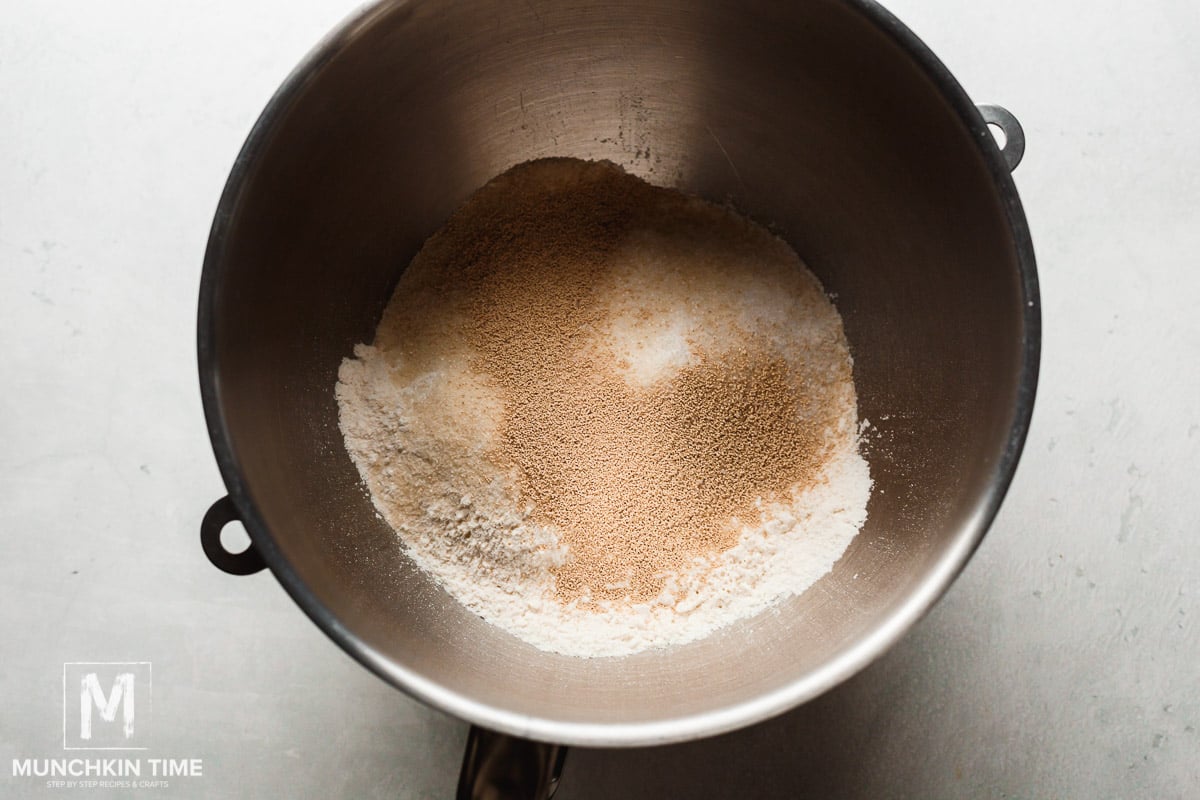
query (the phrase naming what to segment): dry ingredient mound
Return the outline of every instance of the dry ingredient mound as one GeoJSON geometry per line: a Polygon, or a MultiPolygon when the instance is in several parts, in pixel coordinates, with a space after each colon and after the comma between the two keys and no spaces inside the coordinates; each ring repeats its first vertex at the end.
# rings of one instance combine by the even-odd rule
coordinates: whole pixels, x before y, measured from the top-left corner
{"type": "Polygon", "coordinates": [[[549,158],[516,166],[479,189],[424,246],[400,279],[371,345],[358,345],[340,369],[336,391],[345,443],[382,517],[398,532],[415,562],[473,612],[539,648],[577,656],[615,656],[694,640],[804,590],[833,566],[865,520],[871,480],[858,448],[856,395],[841,318],[788,244],[730,210],[639,180],[611,163],[549,158]]]}

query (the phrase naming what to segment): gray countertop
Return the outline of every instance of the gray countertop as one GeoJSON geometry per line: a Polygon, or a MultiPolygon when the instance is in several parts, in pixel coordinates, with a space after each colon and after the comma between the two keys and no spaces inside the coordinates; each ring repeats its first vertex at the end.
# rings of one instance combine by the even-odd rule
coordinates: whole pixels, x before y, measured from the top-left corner
{"type": "MultiPolygon", "coordinates": [[[[0,416],[0,797],[36,797],[74,791],[13,774],[12,760],[63,758],[64,661],[153,663],[153,756],[202,759],[204,771],[143,792],[148,797],[443,798],[452,792],[467,726],[400,695],[358,666],[313,626],[268,574],[237,580],[213,570],[198,550],[198,519],[223,490],[205,432],[196,379],[194,319],[201,258],[213,209],[234,155],[270,93],[307,49],[350,9],[344,3],[282,0],[188,2],[44,0],[7,7],[0,40],[0,416]]],[[[1200,101],[1200,9],[1190,0],[958,3],[951,0],[897,0],[889,5],[941,57],[977,101],[1003,103],[1022,119],[1028,138],[1027,158],[1016,173],[1040,260],[1045,330],[1041,388],[1025,455],[1003,510],[975,558],[943,601],[894,650],[848,683],[782,718],[713,740],[656,749],[571,752],[560,798],[1067,798],[1200,796],[1200,474],[1200,101]]],[[[94,788],[88,797],[124,796],[126,791],[94,788]]]]}

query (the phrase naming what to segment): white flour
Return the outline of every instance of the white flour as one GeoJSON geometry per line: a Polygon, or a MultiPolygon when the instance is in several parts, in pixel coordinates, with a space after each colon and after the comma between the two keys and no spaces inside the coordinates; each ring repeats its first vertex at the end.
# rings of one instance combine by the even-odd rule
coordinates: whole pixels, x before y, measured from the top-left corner
{"type": "MultiPolygon", "coordinates": [[[[834,446],[814,484],[779,501],[759,504],[759,517],[737,526],[736,544],[723,552],[707,554],[667,577],[662,592],[649,603],[564,603],[555,596],[554,569],[572,556],[558,531],[534,522],[532,508],[521,506],[516,474],[486,458],[495,447],[503,401],[494,384],[472,369],[472,350],[456,334],[461,312],[443,301],[420,254],[403,277],[389,311],[390,319],[420,318],[421,336],[408,338],[388,332],[386,316],[374,346],[359,345],[341,367],[336,391],[345,443],[382,517],[398,532],[413,560],[461,603],[491,623],[540,648],[581,657],[615,656],[696,640],[721,627],[761,612],[785,597],[801,593],[832,568],[865,521],[871,482],[867,464],[858,451],[858,420],[851,386],[847,408],[827,434],[834,446]]],[[[708,350],[738,346],[737,331],[748,329],[771,340],[788,358],[822,379],[822,366],[802,363],[840,341],[837,357],[848,363],[839,315],[819,292],[796,289],[818,286],[786,245],[758,228],[746,267],[721,262],[703,268],[701,281],[662,280],[671,270],[618,269],[613,273],[623,290],[612,295],[609,329],[593,332],[596,342],[619,359],[627,382],[642,386],[668,379],[708,350]],[[645,306],[639,301],[650,294],[657,302],[645,306]]],[[[634,236],[625,246],[622,264],[637,265],[649,249],[634,236]]],[[[659,243],[655,247],[668,260],[684,250],[659,243]]],[[[728,214],[706,205],[705,214],[728,214]]]]}

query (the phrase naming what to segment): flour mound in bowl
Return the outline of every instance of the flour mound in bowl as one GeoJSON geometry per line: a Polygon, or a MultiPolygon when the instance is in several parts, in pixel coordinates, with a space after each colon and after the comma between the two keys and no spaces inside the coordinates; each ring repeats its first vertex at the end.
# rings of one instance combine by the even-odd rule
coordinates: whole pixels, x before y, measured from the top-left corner
{"type": "Polygon", "coordinates": [[[480,188],[424,246],[404,272],[370,345],[362,344],[341,365],[336,391],[345,443],[381,516],[398,533],[414,562],[481,618],[542,649],[583,657],[616,656],[695,640],[802,591],[831,569],[865,521],[872,480],[860,448],[852,362],[839,314],[788,244],[728,209],[644,182],[609,163],[549,158],[516,166],[480,188]]]}

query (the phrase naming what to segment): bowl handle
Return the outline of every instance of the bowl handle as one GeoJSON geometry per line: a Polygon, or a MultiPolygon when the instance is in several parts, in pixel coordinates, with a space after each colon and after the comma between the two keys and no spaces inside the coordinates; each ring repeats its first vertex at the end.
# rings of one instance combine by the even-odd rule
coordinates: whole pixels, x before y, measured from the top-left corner
{"type": "Polygon", "coordinates": [[[1016,117],[1006,109],[997,105],[979,105],[977,108],[985,123],[996,126],[1004,133],[1005,142],[1000,151],[1010,172],[1014,171],[1021,161],[1025,151],[1025,137],[1023,129],[1016,117]]]}
{"type": "Polygon", "coordinates": [[[498,733],[471,725],[463,761],[456,796],[456,800],[549,800],[557,789],[567,751],[565,746],[538,742],[498,733]]]}
{"type": "Polygon", "coordinates": [[[205,554],[213,565],[225,572],[236,575],[247,575],[255,573],[265,568],[266,564],[261,555],[252,543],[244,552],[232,553],[225,549],[220,540],[221,531],[228,523],[241,520],[232,500],[227,496],[215,502],[206,513],[201,524],[201,544],[205,554]]]}

